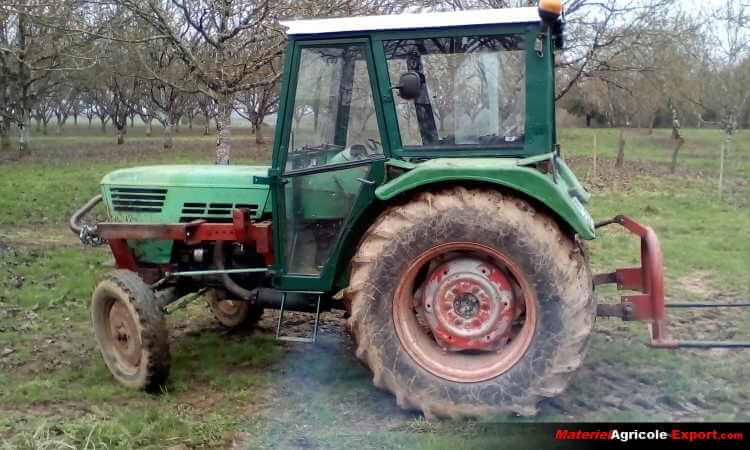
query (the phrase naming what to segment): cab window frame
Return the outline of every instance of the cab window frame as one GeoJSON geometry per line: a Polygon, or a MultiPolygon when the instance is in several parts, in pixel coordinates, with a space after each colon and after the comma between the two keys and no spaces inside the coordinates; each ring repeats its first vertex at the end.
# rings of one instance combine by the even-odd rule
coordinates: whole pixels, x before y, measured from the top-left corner
{"type": "Polygon", "coordinates": [[[554,107],[554,78],[548,80],[548,69],[554,62],[553,53],[549,37],[542,35],[539,23],[475,26],[443,30],[427,29],[416,31],[381,31],[372,33],[373,48],[384,99],[386,122],[392,157],[414,160],[437,158],[488,157],[525,157],[548,153],[554,144],[556,138],[553,125],[554,121],[554,113],[549,110],[554,107]],[[526,54],[525,59],[526,69],[526,111],[524,141],[491,145],[473,145],[447,146],[436,145],[412,147],[403,144],[397,117],[395,92],[390,92],[394,84],[398,84],[398,80],[391,80],[389,72],[385,45],[387,41],[403,39],[456,38],[475,36],[501,36],[514,35],[524,36],[526,40],[526,54]],[[540,35],[544,40],[544,52],[540,58],[535,49],[535,41],[540,35]]]}
{"type": "MultiPolygon", "coordinates": [[[[272,163],[275,172],[284,177],[318,173],[355,167],[389,159],[391,154],[390,142],[387,138],[385,117],[380,98],[379,84],[371,39],[364,37],[318,39],[313,40],[296,37],[289,42],[291,62],[288,75],[288,87],[284,101],[285,105],[283,116],[283,128],[280,132],[280,141],[277,156],[272,163]],[[360,45],[363,49],[374,104],[376,120],[382,151],[380,155],[359,160],[291,170],[287,170],[287,163],[290,150],[290,144],[295,104],[301,67],[302,50],[306,48],[340,47],[345,45],[360,45]]],[[[282,121],[282,116],[277,119],[282,121]]]]}
{"type": "MultiPolygon", "coordinates": [[[[396,112],[402,148],[409,150],[438,149],[449,150],[476,149],[493,147],[500,148],[514,148],[524,145],[526,134],[526,97],[528,86],[526,82],[526,54],[529,45],[526,33],[495,33],[487,35],[469,33],[460,36],[416,37],[383,40],[390,82],[393,86],[395,65],[404,66],[403,70],[413,70],[407,68],[409,63],[403,58],[395,58],[390,53],[395,48],[394,44],[399,43],[408,47],[422,45],[427,49],[427,53],[420,53],[420,60],[424,65],[421,74],[429,94],[429,108],[431,112],[436,142],[424,143],[424,131],[422,123],[412,123],[410,128],[402,119],[402,108],[406,107],[413,121],[419,122],[416,100],[402,100],[395,96],[396,112]],[[519,133],[514,135],[495,134],[495,142],[478,142],[483,136],[476,136],[477,142],[465,143],[455,143],[458,138],[458,127],[451,134],[449,129],[443,134],[446,119],[439,114],[440,106],[434,102],[437,96],[433,89],[437,86],[430,83],[437,76],[431,70],[429,61],[430,57],[443,58],[440,62],[447,63],[449,59],[462,55],[470,56],[487,54],[498,58],[498,67],[505,66],[499,60],[504,52],[516,54],[517,64],[512,67],[511,77],[514,69],[518,69],[521,76],[518,85],[520,89],[521,106],[517,111],[507,110],[496,110],[498,120],[503,113],[515,112],[514,118],[520,119],[519,133]],[[451,45],[467,39],[497,39],[497,43],[503,44],[502,40],[516,45],[515,49],[499,48],[485,51],[441,53],[433,51],[435,46],[439,45],[436,40],[449,41],[441,43],[451,45]],[[418,138],[422,143],[405,143],[405,134],[413,134],[414,130],[423,135],[418,138]],[[441,142],[453,138],[454,143],[441,142]],[[441,123],[437,126],[438,119],[441,123]],[[507,140],[512,137],[517,139],[507,140]]],[[[448,111],[454,116],[459,110],[455,103],[448,111]]],[[[456,100],[457,90],[448,93],[451,99],[456,100]]],[[[487,112],[492,114],[493,110],[487,107],[487,112]]],[[[498,94],[498,100],[504,97],[498,94]]],[[[486,100],[491,100],[488,94],[486,100]]]]}

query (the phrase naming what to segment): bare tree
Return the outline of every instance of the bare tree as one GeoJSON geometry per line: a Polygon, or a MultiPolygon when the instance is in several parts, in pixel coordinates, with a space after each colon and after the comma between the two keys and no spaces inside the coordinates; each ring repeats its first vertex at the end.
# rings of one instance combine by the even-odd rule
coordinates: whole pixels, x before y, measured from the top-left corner
{"type": "Polygon", "coordinates": [[[204,130],[203,135],[210,135],[209,129],[210,131],[211,120],[216,117],[216,108],[215,101],[211,97],[200,94],[195,97],[196,99],[197,107],[199,110],[203,119],[204,126],[204,130]]]}
{"type": "MultiPolygon", "coordinates": [[[[235,94],[261,86],[274,83],[279,77],[279,59],[285,39],[279,27],[273,23],[272,11],[284,11],[290,6],[282,2],[272,2],[268,0],[230,0],[208,3],[202,0],[173,0],[169,2],[129,0],[121,0],[116,2],[125,7],[134,18],[150,27],[150,35],[140,41],[147,42],[156,40],[169,47],[191,73],[190,79],[176,78],[146,67],[149,76],[165,84],[188,92],[197,91],[213,99],[218,107],[216,160],[218,164],[229,164],[231,153],[231,116],[235,94]]],[[[130,36],[119,36],[115,33],[114,37],[128,40],[130,36]]],[[[145,51],[141,45],[138,50],[145,51]]]]}
{"type": "Polygon", "coordinates": [[[12,110],[12,120],[18,130],[19,137],[18,142],[20,156],[26,155],[30,150],[30,122],[32,111],[36,104],[50,93],[62,81],[62,77],[52,77],[52,74],[68,70],[75,70],[90,64],[90,58],[87,52],[89,40],[65,31],[66,27],[77,22],[80,18],[80,2],[72,0],[60,0],[53,3],[43,0],[6,0],[0,4],[0,67],[1,77],[9,88],[5,99],[11,106],[4,108],[7,112],[12,110]]]}
{"type": "Polygon", "coordinates": [[[237,113],[251,123],[253,132],[256,135],[256,144],[263,144],[264,142],[262,127],[265,117],[278,111],[278,100],[279,100],[277,83],[257,87],[241,93],[237,97],[237,105],[235,109],[237,113]]]}

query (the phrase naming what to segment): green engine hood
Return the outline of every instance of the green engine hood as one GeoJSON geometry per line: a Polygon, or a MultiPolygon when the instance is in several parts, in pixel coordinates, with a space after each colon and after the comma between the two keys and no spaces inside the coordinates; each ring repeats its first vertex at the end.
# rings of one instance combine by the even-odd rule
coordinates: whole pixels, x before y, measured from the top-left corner
{"type": "MultiPolygon", "coordinates": [[[[252,219],[259,220],[271,217],[271,207],[269,186],[264,184],[254,184],[254,177],[267,177],[269,167],[263,166],[170,165],[129,168],[112,172],[104,177],[101,184],[103,196],[111,221],[126,223],[172,224],[203,220],[226,223],[232,221],[232,210],[241,208],[248,210],[252,219]]],[[[139,261],[155,264],[169,264],[173,241],[132,241],[130,245],[139,261]]]]}
{"type": "MultiPolygon", "coordinates": [[[[102,181],[102,185],[109,185],[143,187],[162,187],[221,188],[256,188],[260,186],[253,184],[253,176],[267,177],[269,166],[209,165],[167,165],[163,166],[150,166],[130,168],[114,171],[105,176],[102,181]]],[[[267,190],[267,185],[262,188],[267,190]]]]}

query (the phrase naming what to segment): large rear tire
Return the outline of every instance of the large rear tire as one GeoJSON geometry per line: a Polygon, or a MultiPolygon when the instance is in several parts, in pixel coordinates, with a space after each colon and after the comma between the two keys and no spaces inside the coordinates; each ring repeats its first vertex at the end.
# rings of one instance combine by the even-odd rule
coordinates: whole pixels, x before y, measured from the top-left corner
{"type": "Polygon", "coordinates": [[[591,274],[581,244],[563,232],[555,221],[520,198],[490,190],[450,188],[417,194],[403,204],[389,208],[369,229],[352,261],[350,285],[346,292],[351,314],[349,325],[356,341],[356,356],[372,369],[374,385],[393,393],[401,407],[421,411],[428,417],[459,417],[502,413],[535,414],[540,400],[560,394],[584,359],[596,312],[591,274]]]}
{"type": "Polygon", "coordinates": [[[170,365],[170,355],[167,330],[163,313],[152,289],[136,273],[125,270],[119,270],[114,272],[98,284],[92,296],[91,307],[91,314],[94,331],[103,358],[114,378],[127,387],[154,392],[159,391],[168,378],[170,365]]]}

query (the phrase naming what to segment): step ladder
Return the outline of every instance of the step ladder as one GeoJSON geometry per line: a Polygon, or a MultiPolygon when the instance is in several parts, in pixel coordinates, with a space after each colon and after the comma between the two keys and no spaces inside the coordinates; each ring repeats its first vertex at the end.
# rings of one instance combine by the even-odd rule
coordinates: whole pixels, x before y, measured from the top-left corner
{"type": "Polygon", "coordinates": [[[320,306],[323,293],[315,291],[317,292],[296,292],[294,293],[307,294],[312,294],[317,296],[314,325],[312,335],[311,337],[306,337],[286,336],[281,334],[281,331],[283,323],[285,303],[286,303],[288,292],[283,293],[280,307],[276,333],[276,339],[280,341],[308,343],[316,343],[317,338],[320,314],[320,306]]]}

